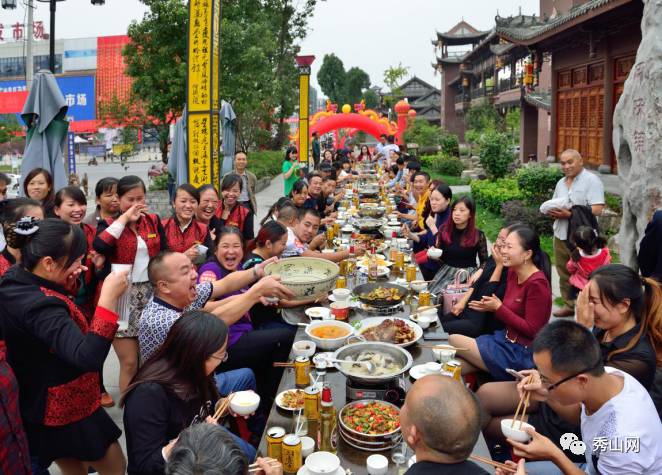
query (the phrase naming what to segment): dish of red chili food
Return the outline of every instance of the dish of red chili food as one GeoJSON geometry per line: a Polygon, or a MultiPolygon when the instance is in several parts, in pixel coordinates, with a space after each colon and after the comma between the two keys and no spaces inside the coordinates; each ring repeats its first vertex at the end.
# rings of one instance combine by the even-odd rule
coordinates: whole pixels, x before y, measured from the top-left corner
{"type": "Polygon", "coordinates": [[[343,412],[342,420],[347,427],[359,433],[370,435],[377,435],[386,434],[394,431],[399,428],[399,411],[394,407],[377,401],[366,403],[357,403],[346,408],[343,412]]]}

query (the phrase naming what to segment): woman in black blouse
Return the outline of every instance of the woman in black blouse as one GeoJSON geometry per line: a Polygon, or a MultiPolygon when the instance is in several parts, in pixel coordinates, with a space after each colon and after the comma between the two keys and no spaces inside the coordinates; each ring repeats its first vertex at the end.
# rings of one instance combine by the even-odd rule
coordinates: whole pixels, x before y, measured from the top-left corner
{"type": "Polygon", "coordinates": [[[434,293],[439,293],[449,284],[453,282],[457,272],[463,269],[472,274],[469,282],[473,283],[478,278],[479,274],[474,274],[478,267],[482,269],[488,257],[487,243],[485,234],[475,226],[475,203],[470,197],[464,196],[455,201],[451,207],[451,218],[444,223],[438,233],[436,247],[442,250],[442,254],[440,258],[441,266],[430,286],[430,290],[434,293]]]}
{"type": "MultiPolygon", "coordinates": [[[[227,346],[228,328],[222,320],[207,312],[196,310],[186,312],[173,324],[163,345],[140,369],[129,386],[123,400],[129,474],[154,475],[164,473],[166,462],[180,432],[193,423],[210,421],[219,396],[213,375],[216,367],[227,359],[227,346]]],[[[249,460],[253,460],[256,451],[248,444],[234,435],[234,440],[249,460]]]]}

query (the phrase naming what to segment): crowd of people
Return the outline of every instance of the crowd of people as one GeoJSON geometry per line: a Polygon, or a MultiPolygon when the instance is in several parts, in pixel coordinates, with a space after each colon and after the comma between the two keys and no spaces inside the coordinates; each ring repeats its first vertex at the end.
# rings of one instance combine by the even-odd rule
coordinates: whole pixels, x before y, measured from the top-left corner
{"type": "MultiPolygon", "coordinates": [[[[280,257],[312,256],[339,262],[351,257],[350,249],[328,250],[324,229],[335,221],[347,187],[361,178],[362,163],[374,163],[382,171],[379,182],[395,194],[402,234],[412,242],[414,258],[434,295],[442,296],[465,275],[459,298],[451,305],[439,305],[439,318],[458,353],[466,386],[443,376],[425,376],[411,387],[401,412],[402,436],[418,457],[408,473],[486,473],[468,459],[481,430],[491,449],[528,461],[508,464],[519,473],[662,473],[661,381],[659,367],[662,363],[662,252],[657,235],[661,233],[662,212],[654,214],[640,247],[642,276],[624,265],[610,263],[611,254],[595,220],[605,206],[601,181],[584,169],[579,153],[569,149],[559,157],[564,176],[540,211],[554,219],[554,263],[565,305],[552,314],[552,263],[535,231],[524,223],[507,223],[491,245],[476,222],[476,203],[468,196],[455,196],[448,184],[431,178],[418,161],[400,150],[393,137],[382,136],[377,146],[320,150],[318,137],[313,137],[313,170],[299,163],[297,148],[288,147],[282,166],[284,193],[271,207],[256,231],[256,178],[248,169],[248,155],[240,150],[235,156],[235,169],[221,179],[219,192],[213,185],[177,187],[172,196],[172,215],[164,219],[148,210],[145,183],[137,176],[103,178],[95,184],[96,207],[88,213],[86,196],[76,185],[55,190],[48,170],[34,169],[23,180],[23,197],[0,202],[4,248],[0,256],[0,410],[0,473],[45,474],[53,462],[66,474],[121,474],[245,473],[253,459],[283,371],[270,363],[287,360],[297,328],[282,319],[281,309],[313,304],[314,298],[298,301],[276,276],[265,276],[264,267],[280,257]],[[260,396],[260,407],[247,422],[232,418],[219,424],[211,417],[220,398],[238,390],[255,390],[260,396]],[[528,445],[503,438],[501,420],[511,418],[524,391],[533,395],[526,419],[534,428],[528,445]],[[114,401],[103,385],[103,366],[112,345],[119,361],[120,401],[114,401]],[[596,439],[637,439],[637,453],[595,446],[596,439]],[[123,410],[126,456],[117,442],[122,432],[103,409],[118,403],[123,410]],[[585,457],[564,450],[562,437],[571,432],[587,443],[585,457]]],[[[258,464],[269,475],[281,472],[258,457],[258,464]]],[[[367,251],[356,245],[354,256],[367,251]]]]}

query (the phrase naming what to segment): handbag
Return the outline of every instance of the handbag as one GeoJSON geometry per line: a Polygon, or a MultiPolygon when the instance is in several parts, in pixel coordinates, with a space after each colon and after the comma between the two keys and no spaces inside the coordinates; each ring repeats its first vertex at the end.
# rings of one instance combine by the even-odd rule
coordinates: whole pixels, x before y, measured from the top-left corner
{"type": "Polygon", "coordinates": [[[450,313],[454,305],[461,300],[470,289],[472,285],[468,282],[471,274],[465,269],[461,269],[456,272],[453,284],[448,284],[441,292],[441,298],[443,302],[442,310],[444,315],[450,313]]]}

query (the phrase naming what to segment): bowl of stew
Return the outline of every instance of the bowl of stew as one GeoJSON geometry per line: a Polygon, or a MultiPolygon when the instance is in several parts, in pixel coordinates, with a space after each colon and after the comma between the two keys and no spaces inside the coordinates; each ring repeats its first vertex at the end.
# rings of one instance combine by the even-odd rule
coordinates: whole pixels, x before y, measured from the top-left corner
{"type": "Polygon", "coordinates": [[[335,350],[343,346],[348,338],[354,334],[354,328],[346,322],[334,320],[324,320],[314,322],[308,325],[305,330],[306,335],[315,343],[318,350],[327,351],[335,350]]]}

